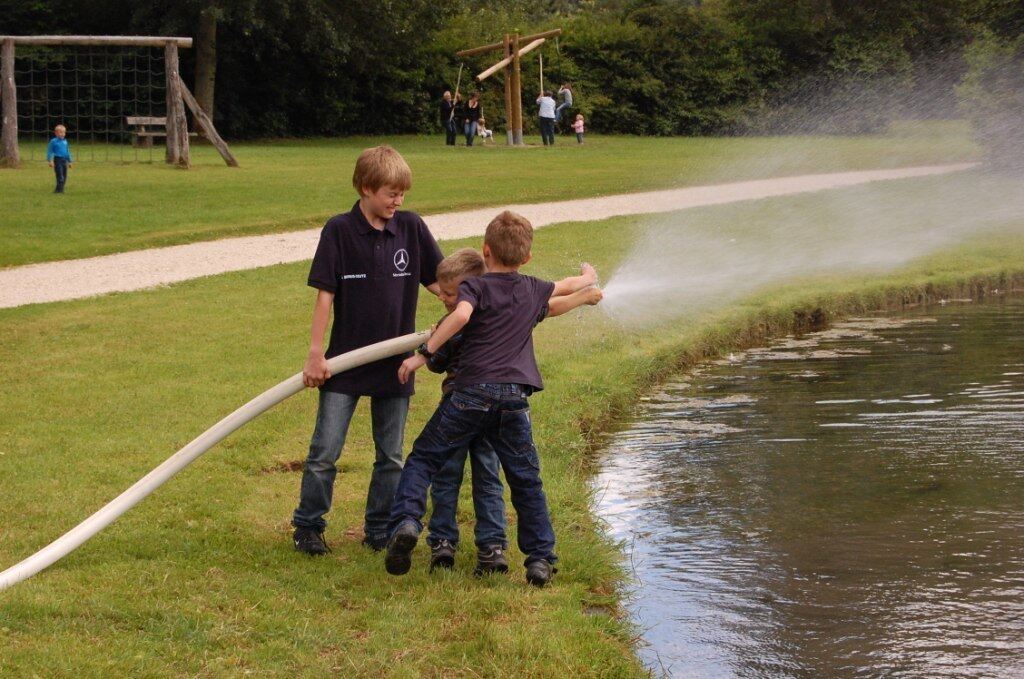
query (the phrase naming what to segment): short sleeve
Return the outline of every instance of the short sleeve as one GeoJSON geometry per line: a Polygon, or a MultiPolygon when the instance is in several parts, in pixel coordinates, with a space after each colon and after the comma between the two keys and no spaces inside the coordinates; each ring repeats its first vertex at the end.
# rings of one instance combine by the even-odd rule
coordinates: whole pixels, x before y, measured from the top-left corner
{"type": "Polygon", "coordinates": [[[465,301],[469,302],[475,309],[478,306],[481,292],[480,285],[480,279],[476,278],[471,278],[463,281],[459,287],[457,303],[465,301]]]}
{"type": "Polygon", "coordinates": [[[333,293],[337,292],[340,275],[340,253],[337,226],[332,219],[327,222],[322,230],[317,249],[312,261],[307,284],[311,287],[333,293]]]}
{"type": "Polygon", "coordinates": [[[555,283],[538,279],[534,279],[535,287],[535,300],[537,304],[538,310],[536,317],[535,324],[539,323],[545,319],[549,311],[549,301],[555,289],[555,283]]]}
{"type": "Polygon", "coordinates": [[[420,283],[426,287],[436,282],[436,273],[437,267],[444,257],[435,239],[424,221],[417,216],[417,229],[420,252],[420,283]]]}

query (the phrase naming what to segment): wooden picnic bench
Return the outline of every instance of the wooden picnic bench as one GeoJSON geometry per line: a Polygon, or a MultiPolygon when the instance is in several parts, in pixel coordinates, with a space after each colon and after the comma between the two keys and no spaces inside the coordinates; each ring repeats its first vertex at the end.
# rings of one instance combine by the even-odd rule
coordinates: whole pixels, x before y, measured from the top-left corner
{"type": "MultiPolygon", "coordinates": [[[[145,148],[149,148],[153,146],[153,139],[156,137],[166,137],[166,131],[167,117],[142,116],[126,116],[126,124],[130,127],[135,128],[131,131],[134,136],[133,141],[133,146],[145,148]],[[150,130],[146,127],[162,128],[150,130]]],[[[188,136],[195,137],[199,135],[195,132],[191,132],[188,136]]]]}

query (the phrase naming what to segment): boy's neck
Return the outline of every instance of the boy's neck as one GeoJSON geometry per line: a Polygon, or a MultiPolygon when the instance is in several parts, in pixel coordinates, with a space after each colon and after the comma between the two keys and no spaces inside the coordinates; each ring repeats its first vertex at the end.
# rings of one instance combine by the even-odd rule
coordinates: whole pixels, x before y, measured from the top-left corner
{"type": "Polygon", "coordinates": [[[508,266],[494,263],[488,266],[488,273],[515,273],[519,271],[520,266],[508,266]]]}
{"type": "Polygon", "coordinates": [[[365,199],[361,197],[359,201],[359,206],[360,210],[367,221],[373,228],[379,231],[384,229],[388,220],[374,214],[370,210],[365,199]]]}

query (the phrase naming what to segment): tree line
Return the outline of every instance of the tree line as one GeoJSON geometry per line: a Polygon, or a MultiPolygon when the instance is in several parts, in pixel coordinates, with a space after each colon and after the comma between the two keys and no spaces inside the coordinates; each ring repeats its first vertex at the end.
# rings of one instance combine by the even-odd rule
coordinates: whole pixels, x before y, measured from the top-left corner
{"type": "MultiPolygon", "coordinates": [[[[1021,70],[1021,36],[1024,31],[1024,3],[1013,0],[499,0],[481,4],[464,0],[382,0],[371,3],[325,0],[3,0],[4,33],[135,34],[187,35],[196,38],[195,48],[182,52],[182,73],[224,133],[233,138],[431,132],[439,130],[437,103],[443,90],[454,88],[459,64],[455,51],[499,40],[506,31],[535,32],[558,26],[565,34],[543,47],[546,82],[573,81],[579,106],[593,129],[606,132],[669,135],[818,131],[852,133],[880,130],[892,116],[949,117],[957,114],[957,95],[984,99],[987,88],[1007,89],[1015,75],[983,76],[984,69],[1021,70]]],[[[480,85],[489,124],[504,127],[500,75],[480,85]]],[[[471,76],[491,64],[493,54],[466,61],[462,91],[472,89],[471,76]]],[[[524,60],[524,95],[529,103],[538,76],[536,56],[524,60]]]]}

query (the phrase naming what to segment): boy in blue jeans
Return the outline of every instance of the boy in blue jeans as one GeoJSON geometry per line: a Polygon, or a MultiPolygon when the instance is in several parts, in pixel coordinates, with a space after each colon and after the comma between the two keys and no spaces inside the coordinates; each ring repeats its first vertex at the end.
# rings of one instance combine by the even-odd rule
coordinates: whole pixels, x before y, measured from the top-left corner
{"type": "MultiPolygon", "coordinates": [[[[455,453],[433,479],[430,494],[433,509],[428,527],[427,542],[431,549],[430,570],[453,567],[459,539],[459,530],[456,517],[458,498],[468,455],[472,471],[472,493],[475,515],[475,539],[479,558],[474,573],[478,575],[508,571],[505,508],[498,458],[486,438],[479,438],[455,453]]],[[[450,314],[456,307],[459,286],[463,280],[484,275],[486,271],[485,259],[474,248],[463,248],[442,260],[437,269],[438,295],[450,314]]],[[[415,363],[424,363],[431,372],[447,374],[442,383],[442,400],[450,397],[458,370],[463,334],[457,333],[428,359],[419,354],[415,363]]],[[[547,317],[560,315],[583,304],[596,304],[601,298],[600,289],[589,286],[570,295],[551,298],[547,317]]]]}
{"type": "Polygon", "coordinates": [[[66,126],[59,124],[54,127],[54,136],[48,144],[46,156],[48,165],[55,170],[56,184],[54,193],[63,193],[67,177],[67,170],[72,166],[73,162],[66,136],[66,126]]]}
{"type": "Polygon", "coordinates": [[[386,545],[392,500],[401,471],[404,430],[413,383],[396,378],[402,356],[386,359],[331,376],[326,359],[363,346],[413,332],[420,284],[437,295],[435,271],[443,255],[423,220],[414,213],[399,210],[411,185],[411,170],[400,154],[388,145],[365,150],[357,160],[352,182],[360,197],[349,212],[332,217],[324,227],[310,269],[308,284],[318,290],[313,314],[309,354],[302,371],[306,387],[320,387],[319,408],[301,483],[299,503],[292,517],[294,547],[308,555],[322,555],[329,551],[323,537],[326,515],[331,508],[336,467],[352,415],[361,396],[369,397],[376,456],[367,495],[363,544],[378,551],[386,545]],[[333,309],[334,321],[327,350],[323,351],[323,339],[333,309]]]}
{"type": "MultiPolygon", "coordinates": [[[[385,568],[392,575],[406,574],[411,566],[411,555],[421,531],[428,486],[441,468],[457,451],[482,437],[490,443],[501,462],[518,517],[518,546],[526,556],[526,579],[533,585],[542,586],[551,580],[556,562],[555,537],[540,476],[539,460],[533,438],[527,397],[544,387],[533,355],[532,328],[547,315],[551,297],[571,294],[597,283],[593,267],[584,267],[583,274],[554,283],[522,275],[517,270],[531,259],[532,225],[522,216],[506,211],[498,215],[486,228],[483,250],[489,273],[461,282],[456,307],[417,352],[427,360],[464,327],[459,365],[451,397],[442,402],[412,447],[402,472],[392,507],[385,568]]],[[[416,355],[404,361],[399,370],[399,381],[406,382],[424,362],[416,355]]]]}

